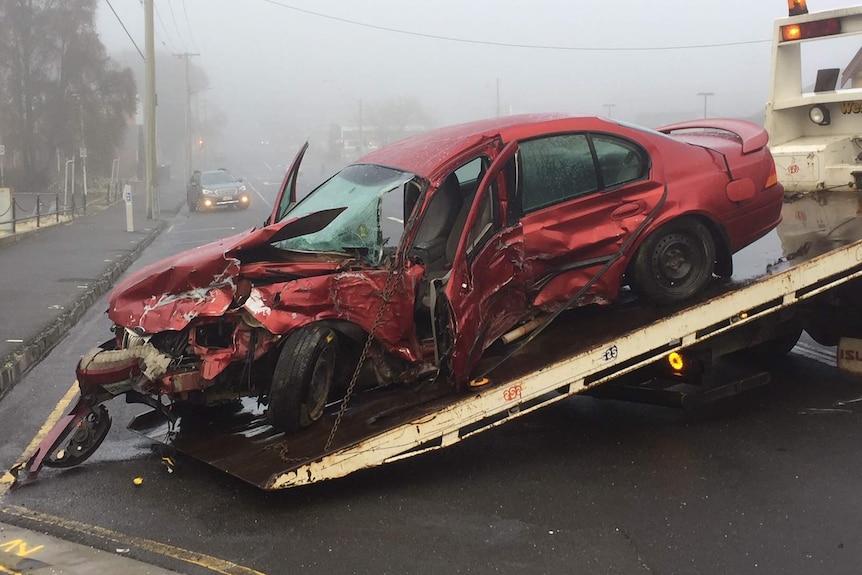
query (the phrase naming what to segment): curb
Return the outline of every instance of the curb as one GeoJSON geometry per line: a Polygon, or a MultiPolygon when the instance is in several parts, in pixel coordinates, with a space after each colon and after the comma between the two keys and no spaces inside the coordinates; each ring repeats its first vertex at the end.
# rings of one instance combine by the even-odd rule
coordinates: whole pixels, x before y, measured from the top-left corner
{"type": "Polygon", "coordinates": [[[113,284],[167,226],[166,220],[160,220],[151,232],[127,255],[107,268],[97,280],[58,317],[53,320],[36,336],[0,360],[0,400],[34,366],[43,359],[99,298],[110,290],[113,284]]]}

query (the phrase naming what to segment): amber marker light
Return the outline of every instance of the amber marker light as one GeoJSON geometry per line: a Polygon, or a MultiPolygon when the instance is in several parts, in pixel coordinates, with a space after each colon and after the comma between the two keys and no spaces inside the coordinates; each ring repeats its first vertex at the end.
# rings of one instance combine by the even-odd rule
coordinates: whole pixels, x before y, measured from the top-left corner
{"type": "Polygon", "coordinates": [[[809,13],[806,4],[806,0],[788,0],[788,4],[789,16],[795,16],[809,13]]]}
{"type": "Polygon", "coordinates": [[[680,353],[676,352],[672,352],[667,356],[667,360],[671,368],[676,371],[682,371],[685,365],[683,357],[680,353]]]}
{"type": "Polygon", "coordinates": [[[799,25],[791,25],[787,26],[781,26],[782,40],[787,41],[798,40],[801,36],[801,30],[799,25]]]}

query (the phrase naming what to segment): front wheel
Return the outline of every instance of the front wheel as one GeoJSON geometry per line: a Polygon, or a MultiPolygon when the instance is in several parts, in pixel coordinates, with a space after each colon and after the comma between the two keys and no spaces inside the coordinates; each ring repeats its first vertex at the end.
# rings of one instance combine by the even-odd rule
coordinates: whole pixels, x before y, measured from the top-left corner
{"type": "Polygon", "coordinates": [[[95,410],[88,413],[76,424],[58,438],[48,451],[48,455],[44,460],[44,466],[54,468],[67,468],[75,466],[87,460],[99,447],[107,435],[111,427],[111,419],[104,405],[99,405],[95,410]]]}
{"type": "Polygon", "coordinates": [[[312,325],[297,329],[288,336],[282,347],[274,371],[269,395],[268,422],[275,427],[286,432],[295,432],[314,423],[322,416],[334,378],[338,345],[336,333],[330,328],[312,325]]]}
{"type": "Polygon", "coordinates": [[[704,224],[692,218],[681,218],[666,224],[650,235],[636,253],[633,264],[633,282],[635,289],[659,305],[671,305],[692,298],[706,286],[712,276],[715,264],[715,245],[711,234],[704,224]]]}

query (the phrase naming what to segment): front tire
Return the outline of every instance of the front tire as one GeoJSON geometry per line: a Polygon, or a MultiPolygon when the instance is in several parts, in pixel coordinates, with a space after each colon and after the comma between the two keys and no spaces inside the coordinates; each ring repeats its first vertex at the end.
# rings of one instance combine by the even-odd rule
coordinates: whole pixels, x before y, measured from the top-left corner
{"type": "Polygon", "coordinates": [[[107,410],[103,405],[99,405],[95,410],[86,414],[80,422],[58,438],[48,451],[48,455],[43,461],[44,466],[52,468],[68,468],[76,466],[87,460],[98,448],[106,437],[111,427],[111,420],[107,410]]]}
{"type": "Polygon", "coordinates": [[[691,298],[698,294],[707,284],[712,276],[715,265],[716,252],[713,238],[706,226],[693,218],[681,218],[666,224],[649,236],[636,253],[633,264],[633,283],[636,290],[658,305],[672,305],[691,298]]]}
{"type": "Polygon", "coordinates": [[[269,407],[267,413],[268,423],[285,432],[295,432],[312,424],[322,416],[334,378],[338,345],[336,333],[331,329],[323,326],[311,325],[294,330],[286,339],[281,349],[274,371],[269,397],[269,407]]]}

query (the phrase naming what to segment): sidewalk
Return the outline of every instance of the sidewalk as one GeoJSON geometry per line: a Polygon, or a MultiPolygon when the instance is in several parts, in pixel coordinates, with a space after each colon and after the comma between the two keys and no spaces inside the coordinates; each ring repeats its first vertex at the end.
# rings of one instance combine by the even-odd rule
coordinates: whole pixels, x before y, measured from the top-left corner
{"type": "Polygon", "coordinates": [[[22,529],[8,524],[0,523],[0,573],[51,573],[57,575],[87,575],[96,573],[134,575],[169,575],[176,572],[170,571],[140,562],[123,555],[129,549],[117,549],[117,555],[29,530],[22,529]]]}
{"type": "Polygon", "coordinates": [[[115,280],[129,267],[164,228],[167,219],[176,214],[185,200],[185,190],[173,190],[168,187],[160,195],[161,219],[146,219],[146,200],[142,194],[132,196],[134,232],[126,230],[126,205],[120,201],[71,221],[0,239],[0,399],[34,365],[43,358],[94,303],[111,288],[115,280]]]}

